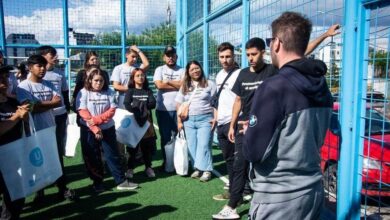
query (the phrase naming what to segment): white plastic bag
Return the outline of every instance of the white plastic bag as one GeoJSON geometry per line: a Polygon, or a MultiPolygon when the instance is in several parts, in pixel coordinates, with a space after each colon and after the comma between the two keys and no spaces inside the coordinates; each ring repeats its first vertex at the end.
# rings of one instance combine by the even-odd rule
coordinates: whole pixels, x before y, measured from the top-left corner
{"type": "Polygon", "coordinates": [[[175,138],[174,133],[172,133],[171,140],[164,146],[166,158],[165,164],[165,168],[164,166],[166,172],[174,172],[175,169],[174,164],[174,158],[175,138]]]}
{"type": "Polygon", "coordinates": [[[115,121],[115,125],[117,140],[120,143],[127,145],[127,146],[135,148],[146,132],[150,125],[151,124],[147,121],[142,128],[140,127],[136,121],[133,114],[125,110],[117,108],[114,115],[113,120],[115,121]]]}
{"type": "Polygon", "coordinates": [[[20,198],[24,198],[41,189],[53,183],[62,175],[62,171],[58,154],[55,130],[55,126],[40,130],[35,132],[33,120],[30,120],[31,132],[31,136],[22,138],[8,144],[0,146],[0,169],[12,201],[20,198]]]}
{"type": "Polygon", "coordinates": [[[67,135],[65,149],[65,156],[68,157],[74,157],[75,155],[77,145],[80,138],[80,129],[77,124],[77,115],[74,113],[68,115],[67,135]]]}
{"type": "Polygon", "coordinates": [[[188,173],[188,152],[187,141],[186,141],[184,129],[182,129],[177,135],[175,140],[174,155],[174,164],[176,172],[179,175],[187,175],[188,173]]]}

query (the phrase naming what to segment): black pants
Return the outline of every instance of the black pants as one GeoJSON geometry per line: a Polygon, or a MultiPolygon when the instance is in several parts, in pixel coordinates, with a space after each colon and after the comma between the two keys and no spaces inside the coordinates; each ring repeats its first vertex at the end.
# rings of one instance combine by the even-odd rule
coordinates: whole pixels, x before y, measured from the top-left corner
{"type": "Polygon", "coordinates": [[[134,169],[135,167],[135,163],[136,155],[139,149],[139,147],[142,153],[142,157],[145,165],[145,169],[146,169],[152,166],[152,158],[153,150],[156,146],[156,142],[155,137],[150,137],[148,138],[142,139],[139,144],[135,148],[127,147],[128,153],[129,151],[128,165],[128,169],[134,169]]]}
{"type": "Polygon", "coordinates": [[[244,159],[242,151],[243,138],[243,134],[239,134],[238,130],[236,130],[235,143],[235,153],[233,167],[233,179],[231,183],[230,184],[230,200],[229,198],[228,206],[232,207],[233,209],[237,207],[238,202],[241,200],[243,192],[244,192],[245,186],[248,179],[248,170],[249,162],[244,159]]]}
{"type": "Polygon", "coordinates": [[[0,172],[0,193],[3,194],[1,217],[0,219],[19,219],[20,214],[23,208],[25,200],[24,198],[15,200],[16,201],[11,201],[11,199],[8,191],[3,178],[2,174],[0,172]]]}
{"type": "Polygon", "coordinates": [[[67,179],[65,174],[64,163],[63,159],[65,147],[66,134],[67,124],[67,117],[68,117],[67,113],[63,113],[65,114],[55,116],[56,130],[56,134],[57,146],[59,157],[60,162],[63,175],[56,181],[56,184],[60,192],[64,192],[67,188],[66,186],[67,182],[67,179]]]}
{"type": "MultiPolygon", "coordinates": [[[[221,148],[224,160],[225,160],[227,170],[229,181],[230,184],[233,182],[233,168],[234,160],[235,144],[229,141],[228,136],[229,129],[230,125],[230,123],[228,123],[217,127],[217,136],[220,148],[221,148]]],[[[231,184],[229,188],[229,193],[231,188],[231,184]]]]}

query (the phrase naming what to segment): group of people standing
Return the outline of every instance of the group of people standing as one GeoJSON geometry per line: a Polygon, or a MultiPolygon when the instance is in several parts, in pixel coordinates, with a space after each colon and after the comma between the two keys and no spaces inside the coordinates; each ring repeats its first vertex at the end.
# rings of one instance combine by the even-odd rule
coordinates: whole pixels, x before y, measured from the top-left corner
{"type": "MultiPolygon", "coordinates": [[[[158,91],[155,99],[145,75],[150,63],[139,47],[131,46],[126,53],[127,62],[115,67],[110,77],[100,66],[97,52],[87,52],[83,70],[78,73],[72,101],[69,101],[67,83],[64,74],[53,69],[57,59],[57,51],[48,45],[37,49],[38,53],[27,60],[29,75],[17,85],[14,100],[9,90],[9,67],[1,67],[0,72],[0,112],[9,114],[1,114],[0,146],[21,137],[21,125],[31,110],[37,131],[55,125],[60,160],[63,169],[63,161],[67,115],[72,106],[77,113],[83,159],[94,190],[99,193],[105,190],[103,183],[104,173],[103,155],[117,185],[118,190],[136,189],[139,185],[130,181],[134,174],[135,157],[138,150],[142,152],[146,175],[152,178],[157,175],[152,167],[152,157],[156,151],[156,132],[153,126],[151,110],[155,109],[161,140],[161,150],[163,158],[162,171],[168,161],[164,147],[181,129],[185,133],[193,172],[190,176],[203,182],[209,181],[212,176],[213,165],[211,147],[211,141],[215,128],[227,169],[230,182],[223,187],[228,191],[212,197],[216,200],[228,200],[228,204],[217,214],[213,215],[213,219],[235,219],[240,217],[235,208],[242,202],[245,189],[252,190],[253,196],[249,219],[276,219],[293,215],[295,219],[317,219],[322,205],[321,171],[319,167],[319,152],[328,124],[332,102],[324,77],[326,66],[323,62],[304,58],[326,38],[338,34],[339,25],[333,25],[321,36],[309,43],[312,26],[310,21],[299,13],[285,12],[272,23],[272,38],[265,40],[256,37],[246,41],[245,50],[250,67],[240,69],[234,59],[234,46],[228,42],[221,43],[217,49],[219,61],[222,67],[216,77],[216,82],[208,80],[199,62],[195,60],[188,62],[184,69],[178,66],[176,50],[173,46],[167,46],[164,51],[164,65],[156,68],[153,79],[158,91]],[[142,127],[147,121],[151,124],[138,146],[127,150],[130,154],[125,172],[120,161],[125,147],[117,142],[113,117],[117,107],[132,112],[138,124],[142,127]],[[270,47],[272,64],[264,63],[266,45],[270,47]],[[138,57],[142,60],[141,66],[136,63],[138,57]],[[114,90],[108,88],[111,80],[114,90]],[[119,94],[116,100],[115,91],[119,94]],[[15,132],[11,137],[6,135],[15,132]]],[[[60,197],[73,200],[78,198],[73,190],[66,187],[65,173],[57,182],[60,197]]],[[[18,216],[22,202],[5,200],[12,216],[18,216]]],[[[2,192],[7,195],[6,186],[0,180],[2,192]]],[[[36,195],[39,200],[44,194],[42,190],[36,195]]]]}

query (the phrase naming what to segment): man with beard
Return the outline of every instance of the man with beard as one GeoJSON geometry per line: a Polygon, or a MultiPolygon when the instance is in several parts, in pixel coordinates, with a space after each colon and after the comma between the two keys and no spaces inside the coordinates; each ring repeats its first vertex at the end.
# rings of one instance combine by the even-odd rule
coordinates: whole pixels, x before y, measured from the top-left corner
{"type": "Polygon", "coordinates": [[[162,167],[164,171],[166,160],[166,158],[164,146],[171,140],[172,134],[176,135],[177,131],[177,124],[176,105],[175,98],[180,87],[184,76],[184,69],[177,65],[176,64],[177,58],[176,49],[172,46],[167,46],[164,51],[163,59],[166,64],[157,68],[156,68],[153,80],[158,90],[157,95],[157,99],[156,114],[161,140],[161,149],[163,158],[163,162],[162,167]]]}

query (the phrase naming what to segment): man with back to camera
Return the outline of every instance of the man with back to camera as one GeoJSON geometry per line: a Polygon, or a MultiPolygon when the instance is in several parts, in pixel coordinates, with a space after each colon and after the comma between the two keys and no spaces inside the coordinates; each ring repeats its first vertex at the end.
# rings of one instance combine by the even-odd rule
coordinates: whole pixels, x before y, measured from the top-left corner
{"type": "Polygon", "coordinates": [[[165,151],[164,146],[171,140],[172,134],[176,136],[177,130],[177,126],[176,105],[175,98],[177,93],[180,88],[184,74],[184,69],[176,64],[177,58],[176,49],[172,46],[167,46],[164,51],[164,55],[163,58],[165,65],[157,67],[154,74],[153,80],[158,90],[157,93],[157,97],[156,116],[160,134],[161,140],[161,148],[163,159],[162,170],[164,170],[166,159],[165,151]]]}
{"type": "Polygon", "coordinates": [[[244,138],[243,155],[251,164],[250,178],[254,194],[249,213],[249,219],[281,219],[287,216],[292,219],[319,219],[324,199],[320,163],[321,159],[319,152],[329,125],[332,108],[332,97],[324,77],[327,70],[326,66],[322,61],[306,59],[304,53],[310,38],[313,23],[301,14],[293,12],[285,12],[271,24],[273,38],[267,39],[270,44],[271,57],[273,65],[279,69],[279,73],[273,77],[263,82],[256,91],[249,117],[249,123],[244,125],[244,132],[247,127],[244,138]]]}

